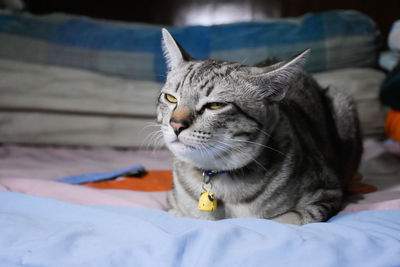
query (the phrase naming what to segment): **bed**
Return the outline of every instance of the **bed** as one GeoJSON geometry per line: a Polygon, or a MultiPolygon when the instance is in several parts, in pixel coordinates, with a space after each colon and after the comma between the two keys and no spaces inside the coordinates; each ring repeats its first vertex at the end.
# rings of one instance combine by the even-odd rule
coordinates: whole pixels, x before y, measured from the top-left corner
{"type": "Polygon", "coordinates": [[[203,27],[195,26],[168,29],[196,58],[211,57],[254,64],[266,57],[286,58],[310,46],[313,52],[306,67],[323,86],[334,86],[343,88],[356,99],[364,135],[364,152],[360,169],[363,178],[360,193],[352,195],[339,213],[326,222],[297,226],[281,224],[268,220],[249,218],[209,221],[176,217],[167,213],[166,195],[172,162],[171,154],[162,145],[156,134],[155,117],[155,101],[166,74],[160,44],[160,27],[146,24],[115,22],[61,14],[38,16],[22,13],[17,14],[1,11],[0,17],[0,175],[0,266],[7,266],[326,266],[400,266],[400,148],[398,143],[383,138],[386,110],[376,98],[385,74],[375,68],[378,57],[379,33],[374,22],[364,15],[353,11],[335,11],[305,15],[298,18],[265,22],[239,23],[203,27]],[[96,186],[61,183],[60,179],[85,174],[110,174],[112,187],[100,189],[96,186]],[[135,166],[142,166],[148,173],[140,178],[114,174],[135,166]],[[131,181],[135,187],[117,187],[124,181],[131,181]],[[363,189],[376,187],[376,191],[362,194],[363,189]]]}

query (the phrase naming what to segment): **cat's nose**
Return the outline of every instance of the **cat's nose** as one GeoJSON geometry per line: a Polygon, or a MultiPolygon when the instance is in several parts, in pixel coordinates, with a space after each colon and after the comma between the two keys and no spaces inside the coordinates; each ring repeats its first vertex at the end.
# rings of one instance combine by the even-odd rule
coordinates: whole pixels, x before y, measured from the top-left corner
{"type": "Polygon", "coordinates": [[[189,127],[189,123],[187,121],[183,120],[177,120],[173,118],[170,121],[170,125],[171,125],[174,131],[177,136],[185,129],[189,127]]]}

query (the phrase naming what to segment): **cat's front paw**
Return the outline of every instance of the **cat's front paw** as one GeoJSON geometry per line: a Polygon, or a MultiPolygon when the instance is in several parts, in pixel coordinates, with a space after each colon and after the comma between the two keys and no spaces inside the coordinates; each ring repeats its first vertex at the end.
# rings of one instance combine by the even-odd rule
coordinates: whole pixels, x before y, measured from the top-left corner
{"type": "Polygon", "coordinates": [[[276,217],[272,218],[272,220],[278,222],[287,224],[302,225],[304,224],[302,219],[300,215],[298,213],[294,212],[288,212],[286,213],[285,213],[276,217]]]}

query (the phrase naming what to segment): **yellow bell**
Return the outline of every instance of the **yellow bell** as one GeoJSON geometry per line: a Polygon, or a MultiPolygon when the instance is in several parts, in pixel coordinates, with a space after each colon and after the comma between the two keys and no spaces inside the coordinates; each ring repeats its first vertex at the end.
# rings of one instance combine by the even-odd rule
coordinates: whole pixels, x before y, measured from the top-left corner
{"type": "Polygon", "coordinates": [[[202,193],[199,200],[199,209],[202,211],[214,211],[217,207],[217,201],[212,192],[211,194],[209,189],[205,190],[207,191],[202,192],[202,193]]]}

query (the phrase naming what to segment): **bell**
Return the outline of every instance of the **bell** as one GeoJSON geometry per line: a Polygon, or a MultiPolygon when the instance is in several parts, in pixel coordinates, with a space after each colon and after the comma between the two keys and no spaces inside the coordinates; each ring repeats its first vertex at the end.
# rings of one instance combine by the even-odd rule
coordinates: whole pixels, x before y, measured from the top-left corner
{"type": "Polygon", "coordinates": [[[217,207],[217,201],[212,192],[211,194],[209,189],[205,190],[207,191],[202,192],[202,193],[199,200],[199,209],[202,211],[209,211],[207,212],[214,211],[217,207]]]}

